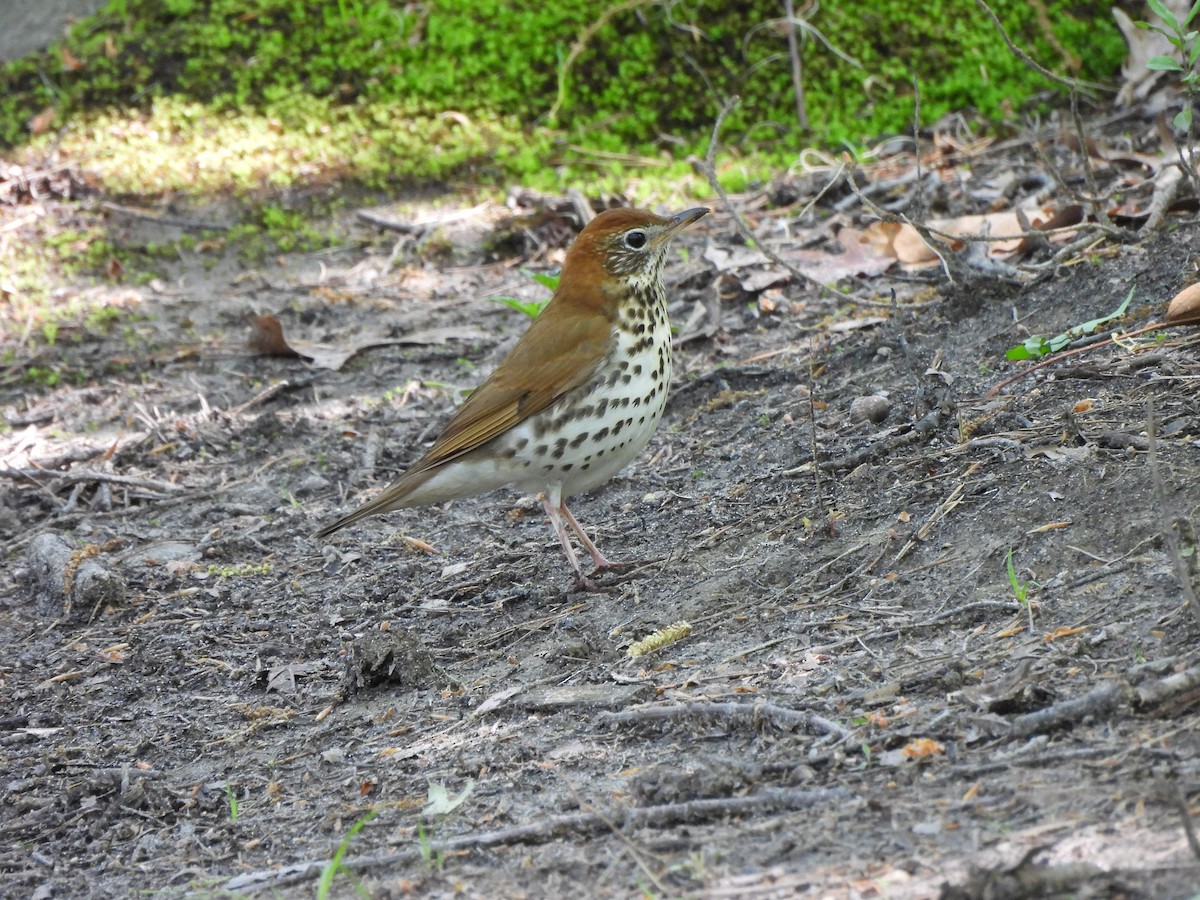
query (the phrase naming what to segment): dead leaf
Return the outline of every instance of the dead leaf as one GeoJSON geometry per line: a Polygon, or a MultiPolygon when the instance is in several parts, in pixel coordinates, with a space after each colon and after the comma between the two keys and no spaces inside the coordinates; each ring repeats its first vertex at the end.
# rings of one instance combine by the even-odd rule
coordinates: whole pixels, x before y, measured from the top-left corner
{"type": "Polygon", "coordinates": [[[1166,319],[1167,324],[1173,325],[1190,324],[1200,324],[1200,283],[1195,283],[1183,289],[1170,301],[1167,312],[1166,319]]]}
{"type": "Polygon", "coordinates": [[[75,72],[84,68],[83,62],[73,55],[71,51],[65,46],[60,48],[60,57],[64,70],[70,72],[75,72]]]}
{"type": "Polygon", "coordinates": [[[946,751],[944,746],[935,740],[928,738],[918,738],[908,743],[901,751],[906,758],[913,759],[925,758],[942,754],[946,751]]]}
{"type": "Polygon", "coordinates": [[[249,321],[251,328],[251,334],[248,342],[251,349],[266,355],[292,357],[299,356],[298,352],[289,346],[283,335],[282,326],[276,316],[252,316],[249,321]]]}
{"type": "Polygon", "coordinates": [[[32,135],[39,135],[45,133],[51,126],[56,116],[57,112],[55,107],[52,106],[45,109],[30,119],[27,126],[32,135]]]}
{"type": "Polygon", "coordinates": [[[781,253],[782,257],[806,276],[823,284],[832,284],[849,277],[872,277],[883,273],[893,266],[897,259],[892,246],[892,232],[897,226],[887,223],[879,223],[862,231],[852,228],[842,228],[836,237],[843,248],[843,253],[829,253],[821,250],[799,249],[781,253]]]}
{"type": "Polygon", "coordinates": [[[265,355],[305,358],[314,367],[338,370],[351,358],[363,350],[373,347],[395,345],[421,345],[442,344],[452,340],[473,341],[486,338],[487,334],[476,329],[450,327],[424,330],[396,338],[368,335],[353,339],[343,346],[337,346],[302,340],[285,338],[282,326],[277,317],[268,315],[250,317],[251,334],[248,346],[265,355]]]}
{"type": "Polygon", "coordinates": [[[1064,626],[1058,628],[1044,636],[1047,642],[1052,642],[1057,639],[1074,635],[1084,631],[1084,627],[1070,627],[1064,626]]]}

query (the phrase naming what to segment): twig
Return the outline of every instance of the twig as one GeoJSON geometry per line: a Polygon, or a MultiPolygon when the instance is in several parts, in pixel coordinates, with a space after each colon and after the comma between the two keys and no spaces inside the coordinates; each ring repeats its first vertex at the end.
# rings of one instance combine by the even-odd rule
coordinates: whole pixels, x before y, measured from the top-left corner
{"type": "Polygon", "coordinates": [[[715,157],[719,144],[720,132],[725,120],[740,100],[737,96],[732,96],[725,101],[716,118],[705,159],[701,160],[692,157],[693,166],[703,174],[732,217],[739,231],[749,245],[757,247],[767,258],[787,271],[802,284],[808,284],[832,294],[832,290],[785,261],[771,248],[757,238],[736,209],[716,176],[715,157]]]}
{"type": "Polygon", "coordinates": [[[851,732],[841,725],[813,714],[768,703],[722,703],[694,702],[688,703],[646,707],[602,714],[598,721],[608,724],[643,724],[656,721],[709,717],[717,717],[733,720],[741,720],[757,723],[765,720],[779,728],[791,728],[798,727],[843,738],[849,737],[851,732]]]}
{"type": "Polygon", "coordinates": [[[565,101],[567,76],[574,64],[594,35],[616,16],[622,13],[659,2],[659,0],[627,0],[607,8],[596,20],[583,29],[572,46],[558,73],[558,89],[556,98],[546,117],[551,123],[555,120],[565,101]]]}
{"type": "Polygon", "coordinates": [[[1200,840],[1198,840],[1188,805],[1186,795],[1182,789],[1177,787],[1175,795],[1175,804],[1179,813],[1189,847],[1196,858],[1200,861],[1200,840]]]}
{"type": "Polygon", "coordinates": [[[1139,685],[1136,690],[1136,703],[1139,709],[1158,705],[1181,694],[1189,693],[1200,687],[1200,666],[1195,666],[1182,672],[1178,672],[1164,678],[1139,685]]]}
{"type": "Polygon", "coordinates": [[[796,18],[793,0],[785,0],[785,12],[787,20],[787,40],[793,86],[795,96],[798,120],[801,129],[807,131],[809,126],[804,95],[802,76],[802,61],[800,56],[796,30],[796,18]]]}
{"type": "Polygon", "coordinates": [[[181,485],[149,479],[144,479],[93,470],[81,470],[69,472],[62,472],[38,469],[20,469],[5,467],[0,469],[0,476],[14,480],[24,479],[37,480],[49,480],[59,482],[60,487],[83,483],[102,482],[150,491],[157,491],[169,493],[185,490],[181,485]]]}
{"type": "Polygon", "coordinates": [[[1180,587],[1195,620],[1200,626],[1200,603],[1193,582],[1193,572],[1184,558],[1184,552],[1181,546],[1181,537],[1186,541],[1189,558],[1194,560],[1196,551],[1196,535],[1190,522],[1181,516],[1172,517],[1169,512],[1169,504],[1164,483],[1158,463],[1156,433],[1157,425],[1153,399],[1147,400],[1148,463],[1163,536],[1167,543],[1180,587]]]}
{"type": "Polygon", "coordinates": [[[932,231],[925,225],[917,222],[907,215],[886,210],[879,206],[859,189],[852,175],[846,181],[848,187],[855,196],[884,222],[890,222],[899,221],[908,225],[916,231],[928,250],[938,257],[948,282],[952,284],[956,283],[951,270],[951,266],[947,258],[938,247],[939,242],[934,239],[932,231]]]}
{"type": "Polygon", "coordinates": [[[230,415],[239,415],[245,412],[249,409],[266,401],[292,387],[288,381],[284,380],[269,386],[242,404],[229,410],[230,415]]]}
{"type": "MultiPolygon", "coordinates": [[[[594,813],[583,813],[555,816],[518,826],[428,842],[424,852],[442,853],[527,842],[542,842],[562,833],[604,830],[613,825],[626,828],[701,822],[720,817],[807,809],[817,805],[851,800],[854,796],[845,787],[807,791],[769,788],[744,797],[700,799],[681,803],[613,810],[604,816],[594,813]]],[[[306,862],[278,869],[247,873],[234,878],[224,884],[226,891],[249,892],[271,889],[299,883],[319,876],[327,860],[306,862]]],[[[400,852],[378,856],[342,859],[341,866],[354,872],[411,862],[420,857],[421,849],[414,847],[400,852]]]]}
{"type": "Polygon", "coordinates": [[[1104,684],[1081,696],[1061,701],[1043,709],[1015,718],[1010,725],[1009,734],[1013,737],[1022,737],[1044,732],[1060,726],[1073,724],[1088,716],[1107,713],[1117,708],[1130,690],[1128,685],[1120,681],[1113,681],[1104,684]]]}
{"type": "Polygon", "coordinates": [[[1085,92],[1106,90],[1105,86],[1080,80],[1060,76],[1046,69],[1033,59],[1013,42],[1000,20],[984,0],[976,0],[976,4],[989,16],[1009,49],[1028,66],[1039,74],[1051,81],[1072,90],[1079,90],[1085,92]]]}

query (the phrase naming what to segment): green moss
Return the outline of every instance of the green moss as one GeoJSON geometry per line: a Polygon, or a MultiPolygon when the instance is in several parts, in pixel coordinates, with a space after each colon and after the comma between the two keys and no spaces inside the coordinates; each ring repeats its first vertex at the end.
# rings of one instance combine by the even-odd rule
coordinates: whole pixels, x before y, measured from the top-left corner
{"type": "MultiPolygon", "coordinates": [[[[767,160],[785,160],[807,145],[863,144],[881,133],[908,131],[914,105],[914,80],[920,85],[922,120],[928,124],[951,110],[976,109],[991,120],[1005,120],[1049,85],[1012,55],[981,11],[963,0],[930,0],[922,5],[855,0],[822,5],[810,21],[830,44],[859,63],[846,62],[818,39],[804,41],[805,89],[812,132],[798,126],[778,0],[663,2],[618,12],[592,35],[564,76],[564,102],[553,124],[543,120],[557,97],[562,66],[581,32],[608,10],[611,0],[559,0],[551,5],[469,0],[414,4],[393,0],[111,0],[105,11],[78,24],[60,48],[0,67],[0,146],[27,142],[29,120],[52,108],[67,148],[100,150],[104,182],[111,190],[204,191],[234,185],[243,190],[352,181],[374,187],[416,179],[519,180],[545,184],[564,163],[572,172],[619,171],[602,153],[624,153],[676,161],[702,149],[721,98],[735,92],[743,98],[724,134],[732,152],[766,154],[767,160]]],[[[1062,68],[1063,48],[1078,48],[1074,76],[1102,81],[1115,73],[1125,49],[1105,4],[1047,0],[1037,4],[994,4],[1014,40],[1045,65],[1062,68]]]]}

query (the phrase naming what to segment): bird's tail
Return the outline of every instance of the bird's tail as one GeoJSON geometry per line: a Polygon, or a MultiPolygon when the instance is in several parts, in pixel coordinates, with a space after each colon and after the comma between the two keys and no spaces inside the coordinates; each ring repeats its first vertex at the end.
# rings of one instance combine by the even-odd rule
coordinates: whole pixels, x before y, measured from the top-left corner
{"type": "Polygon", "coordinates": [[[395,481],[373,498],[342,518],[312,534],[313,539],[322,539],[351,524],[369,516],[438,500],[443,498],[433,497],[428,498],[417,492],[429,479],[435,470],[414,468],[395,481]]]}

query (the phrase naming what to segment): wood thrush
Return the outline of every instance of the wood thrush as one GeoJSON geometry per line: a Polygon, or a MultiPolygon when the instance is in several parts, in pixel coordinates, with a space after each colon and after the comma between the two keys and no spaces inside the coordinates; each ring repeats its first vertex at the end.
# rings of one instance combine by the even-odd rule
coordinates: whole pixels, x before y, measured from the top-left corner
{"type": "Polygon", "coordinates": [[[671,372],[671,334],[661,273],[671,236],[710,211],[697,207],[667,218],[639,209],[615,209],[600,213],[585,227],[566,256],[555,295],[495,371],[458,409],[430,450],[378,496],[314,535],[321,538],[369,515],[476,495],[507,485],[544,494],[543,506],[581,585],[588,586],[565,526],[570,526],[598,569],[620,567],[603,556],[567,507],[566,499],[604,483],[643,451],[663,414],[671,372]]]}

